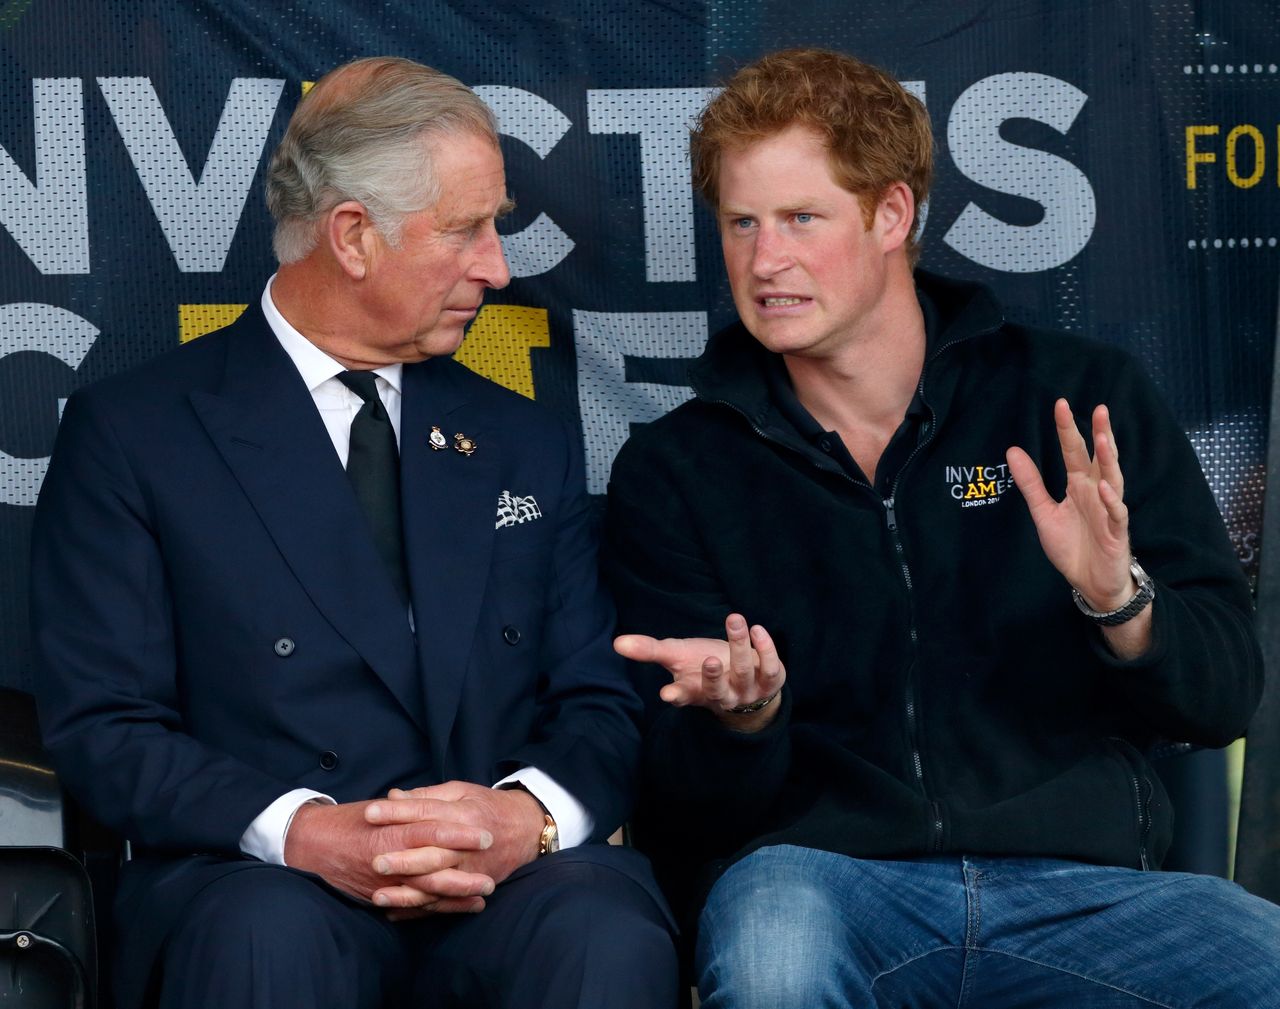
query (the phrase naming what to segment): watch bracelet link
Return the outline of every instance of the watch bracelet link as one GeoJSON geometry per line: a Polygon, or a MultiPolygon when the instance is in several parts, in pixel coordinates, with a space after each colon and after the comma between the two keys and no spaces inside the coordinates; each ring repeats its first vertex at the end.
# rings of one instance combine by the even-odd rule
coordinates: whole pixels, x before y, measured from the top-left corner
{"type": "Polygon", "coordinates": [[[1111,627],[1122,625],[1141,613],[1155,599],[1155,586],[1153,581],[1133,556],[1129,561],[1130,572],[1139,587],[1131,598],[1119,607],[1109,611],[1098,611],[1091,608],[1077,589],[1072,588],[1072,598],[1079,610],[1100,626],[1111,627]]]}
{"type": "Polygon", "coordinates": [[[750,703],[727,709],[723,709],[729,714],[738,715],[752,714],[762,710],[774,701],[780,695],[781,687],[777,691],[765,697],[750,703]]]}

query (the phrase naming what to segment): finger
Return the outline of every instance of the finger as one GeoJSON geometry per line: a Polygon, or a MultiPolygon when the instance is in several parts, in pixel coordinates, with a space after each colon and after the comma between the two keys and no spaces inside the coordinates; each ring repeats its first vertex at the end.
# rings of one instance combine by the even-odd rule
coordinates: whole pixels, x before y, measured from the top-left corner
{"type": "Polygon", "coordinates": [[[737,703],[752,691],[757,659],[751,641],[747,622],[741,614],[733,613],[727,617],[725,626],[729,652],[728,675],[725,682],[725,692],[737,703]]]}
{"type": "Polygon", "coordinates": [[[1075,472],[1088,472],[1092,464],[1086,443],[1075,422],[1074,417],[1066,400],[1061,398],[1055,402],[1054,413],[1055,423],[1064,463],[1068,474],[1075,472]]]}
{"type": "MultiPolygon", "coordinates": [[[[409,797],[411,793],[402,793],[402,797],[391,797],[371,803],[365,807],[364,814],[366,822],[373,824],[405,824],[430,819],[447,819],[452,812],[452,804],[439,799],[419,797],[409,797]]],[[[413,790],[420,794],[422,790],[413,790]]]]}
{"type": "Polygon", "coordinates": [[[1104,480],[1099,482],[1099,496],[1106,511],[1107,518],[1109,522],[1109,533],[1112,537],[1121,538],[1127,538],[1128,509],[1119,493],[1111,485],[1109,481],[1104,480]]]}
{"type": "Polygon", "coordinates": [[[1101,405],[1095,409],[1093,417],[1093,432],[1095,459],[1098,465],[1100,477],[1110,483],[1113,489],[1123,498],[1124,488],[1123,476],[1119,464],[1119,454],[1110,420],[1108,407],[1101,405]]]}
{"type": "Polygon", "coordinates": [[[650,636],[638,634],[624,634],[615,638],[613,644],[615,652],[625,658],[641,662],[658,662],[658,640],[650,636]]]}
{"type": "Polygon", "coordinates": [[[412,920],[442,913],[478,913],[486,907],[484,898],[473,897],[469,898],[445,898],[437,901],[429,907],[409,908],[394,908],[386,912],[386,917],[393,922],[412,920]]]}
{"type": "Polygon", "coordinates": [[[725,699],[726,689],[723,663],[717,657],[709,656],[702,663],[701,691],[703,702],[714,706],[720,706],[725,699]]]}
{"type": "Polygon", "coordinates": [[[380,854],[373,859],[372,866],[375,872],[381,875],[414,876],[425,875],[457,866],[463,854],[458,850],[433,846],[424,847],[380,854]]]}
{"type": "MultiPolygon", "coordinates": [[[[484,906],[483,895],[476,893],[462,893],[455,895],[436,894],[406,882],[380,888],[373,893],[370,898],[376,906],[389,909],[415,909],[420,911],[433,912],[452,909],[463,910],[474,908],[478,910],[484,906]]],[[[492,893],[492,881],[485,877],[491,886],[488,892],[492,893]]]]}
{"type": "Polygon", "coordinates": [[[431,874],[412,877],[403,882],[422,892],[439,898],[448,897],[458,898],[491,895],[495,887],[494,879],[486,875],[453,868],[447,868],[431,874]]]}
{"type": "Polygon", "coordinates": [[[406,850],[432,846],[464,851],[475,851],[486,850],[493,845],[493,835],[489,830],[476,825],[440,820],[427,820],[390,828],[396,832],[388,835],[392,842],[388,846],[389,850],[406,850]]]}
{"type": "Polygon", "coordinates": [[[486,791],[483,787],[470,782],[455,780],[450,780],[430,786],[419,787],[412,790],[415,797],[432,798],[452,802],[473,793],[477,790],[486,791]]]}
{"type": "Polygon", "coordinates": [[[429,786],[419,786],[409,789],[391,788],[385,798],[392,799],[419,798],[451,800],[454,796],[446,792],[446,783],[429,786]]]}
{"type": "Polygon", "coordinates": [[[662,687],[659,691],[659,697],[666,702],[678,707],[687,705],[692,700],[692,694],[686,683],[677,681],[662,687]]]}
{"type": "Polygon", "coordinates": [[[771,637],[762,625],[755,625],[750,629],[752,643],[759,657],[760,666],[757,675],[757,682],[759,689],[759,696],[767,696],[780,689],[785,679],[785,670],[778,655],[776,647],[771,637]]]}
{"type": "Polygon", "coordinates": [[[1010,447],[1006,452],[1006,461],[1015,484],[1022,495],[1033,515],[1057,503],[1047,491],[1038,468],[1027,453],[1019,447],[1010,447]]]}
{"type": "Polygon", "coordinates": [[[1092,424],[1094,436],[1104,434],[1111,439],[1114,448],[1114,434],[1111,425],[1108,407],[1104,404],[1099,404],[1094,410],[1092,417],[1092,424]]]}
{"type": "Polygon", "coordinates": [[[377,907],[399,909],[411,908],[430,911],[439,900],[433,895],[426,894],[414,887],[402,884],[384,887],[377,890],[370,896],[372,901],[377,907]]]}

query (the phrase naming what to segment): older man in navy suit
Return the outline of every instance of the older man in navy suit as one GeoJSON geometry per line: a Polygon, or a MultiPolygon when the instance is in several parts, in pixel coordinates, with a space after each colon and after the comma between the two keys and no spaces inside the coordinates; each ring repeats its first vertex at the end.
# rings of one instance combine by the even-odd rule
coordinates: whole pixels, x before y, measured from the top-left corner
{"type": "Polygon", "coordinates": [[[610,651],[611,609],[599,590],[579,448],[570,428],[544,410],[451,361],[487,290],[509,282],[495,221],[509,205],[495,126],[487,107],[455,79],[402,59],[360,60],[332,72],[302,101],[272,162],[267,191],[280,267],[259,302],[231,327],[71,397],[36,514],[32,595],[40,711],[45,739],[69,787],[100,818],[134,843],[118,903],[117,999],[123,1009],[153,998],[168,1006],[669,1006],[677,989],[668,915],[638,854],[602,843],[628,812],[638,747],[638,704],[610,651]]]}

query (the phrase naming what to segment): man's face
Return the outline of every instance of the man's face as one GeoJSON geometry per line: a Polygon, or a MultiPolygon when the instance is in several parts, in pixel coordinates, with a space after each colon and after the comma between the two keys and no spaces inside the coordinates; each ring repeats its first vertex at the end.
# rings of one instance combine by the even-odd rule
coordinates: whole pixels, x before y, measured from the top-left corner
{"type": "Polygon", "coordinates": [[[441,195],[436,205],[405,217],[398,246],[393,248],[376,232],[362,296],[371,325],[365,341],[368,354],[379,362],[411,362],[455,352],[461,344],[467,324],[476,316],[487,288],[503,288],[510,279],[494,220],[508,209],[502,154],[483,136],[466,134],[429,139],[441,195]]]}
{"type": "Polygon", "coordinates": [[[721,153],[718,214],[723,253],[736,308],[745,327],[766,347],[778,353],[810,357],[829,357],[877,334],[876,313],[886,283],[885,246],[879,216],[868,230],[859,198],[837,184],[830,167],[828,151],[819,134],[806,127],[796,126],[742,148],[725,150],[721,153]]]}

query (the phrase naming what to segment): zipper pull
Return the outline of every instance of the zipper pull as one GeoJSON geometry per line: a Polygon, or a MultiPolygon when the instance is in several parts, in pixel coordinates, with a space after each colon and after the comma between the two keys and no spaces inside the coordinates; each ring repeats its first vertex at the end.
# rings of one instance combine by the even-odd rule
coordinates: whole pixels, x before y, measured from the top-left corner
{"type": "Polygon", "coordinates": [[[894,508],[894,497],[889,497],[882,500],[886,511],[886,518],[889,531],[896,532],[897,529],[896,516],[894,508]]]}

